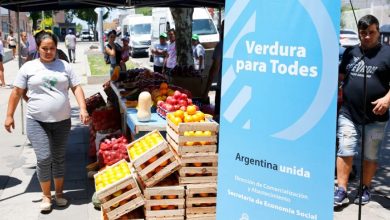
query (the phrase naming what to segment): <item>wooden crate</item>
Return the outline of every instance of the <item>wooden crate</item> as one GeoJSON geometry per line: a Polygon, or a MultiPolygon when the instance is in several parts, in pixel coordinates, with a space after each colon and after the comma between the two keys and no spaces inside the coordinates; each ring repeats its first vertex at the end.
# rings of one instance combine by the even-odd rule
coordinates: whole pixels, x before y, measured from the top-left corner
{"type": "MultiPolygon", "coordinates": [[[[144,184],[148,187],[154,186],[159,182],[176,171],[180,168],[180,162],[178,157],[174,151],[170,149],[166,141],[165,140],[152,148],[148,150],[136,159],[131,161],[132,166],[133,166],[142,180],[144,184]],[[158,158],[150,163],[150,160],[157,157],[158,158]]],[[[128,146],[130,149],[135,142],[134,142],[128,146]]],[[[152,132],[158,132],[157,130],[152,132]]]]}
{"type": "Polygon", "coordinates": [[[217,183],[209,183],[207,184],[188,184],[186,187],[186,218],[195,220],[196,219],[215,219],[216,215],[217,183]]]}
{"type": "Polygon", "coordinates": [[[179,184],[188,184],[211,183],[217,183],[218,165],[218,154],[214,153],[196,153],[194,154],[187,154],[182,156],[180,160],[182,166],[179,170],[179,184]]]}
{"type": "Polygon", "coordinates": [[[168,119],[167,122],[167,141],[175,150],[180,156],[189,153],[196,153],[211,152],[215,153],[217,149],[217,135],[219,128],[218,123],[209,119],[205,122],[187,123],[180,123],[178,126],[176,125],[168,119]],[[211,131],[211,136],[185,136],[183,133],[187,131],[211,131]],[[193,142],[198,144],[190,146],[185,145],[186,142],[193,142]],[[201,145],[200,142],[208,142],[208,145],[201,145]]]}
{"type": "Polygon", "coordinates": [[[100,194],[101,207],[106,213],[108,220],[116,219],[125,214],[128,213],[145,204],[145,200],[137,183],[133,176],[130,176],[130,178],[126,178],[126,181],[118,182],[115,186],[110,188],[110,190],[105,191],[105,194],[100,194]],[[118,196],[115,197],[113,194],[122,189],[122,193],[118,196]],[[103,198],[102,195],[106,195],[103,198]],[[121,204],[118,206],[117,204],[121,204]]]}
{"type": "Polygon", "coordinates": [[[146,220],[161,220],[170,219],[174,220],[179,219],[185,219],[185,186],[179,185],[177,173],[174,173],[163,180],[156,185],[152,187],[146,187],[141,178],[137,178],[137,179],[145,197],[145,203],[144,207],[146,220]],[[171,198],[168,197],[171,196],[171,198]]]}
{"type": "MultiPolygon", "coordinates": [[[[119,217],[118,219],[121,220],[145,220],[144,211],[143,207],[140,207],[124,215],[119,217]]],[[[107,217],[107,212],[105,212],[102,208],[101,211],[101,219],[104,220],[109,220],[108,215],[107,217]]]]}
{"type": "MultiPolygon", "coordinates": [[[[119,180],[104,187],[104,188],[97,190],[97,186],[95,181],[95,185],[96,193],[98,199],[101,200],[117,191],[126,187],[131,184],[136,184],[136,182],[131,174],[130,174],[119,180]]],[[[107,168],[112,168],[117,166],[121,163],[125,163],[129,166],[129,164],[123,159],[101,171],[100,171],[94,175],[94,179],[95,179],[100,175],[107,171],[107,168]]],[[[131,167],[128,169],[131,170],[131,167]]]]}

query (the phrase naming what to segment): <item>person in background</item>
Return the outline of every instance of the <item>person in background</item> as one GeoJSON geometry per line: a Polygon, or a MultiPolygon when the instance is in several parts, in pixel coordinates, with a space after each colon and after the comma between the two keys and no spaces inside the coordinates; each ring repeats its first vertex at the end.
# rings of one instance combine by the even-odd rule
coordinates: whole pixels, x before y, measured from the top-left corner
{"type": "Polygon", "coordinates": [[[167,53],[166,51],[165,55],[163,71],[169,78],[171,74],[170,73],[172,69],[176,66],[176,44],[175,31],[174,29],[170,29],[169,31],[168,29],[169,44],[167,48],[167,53]]]}
{"type": "MultiPolygon", "coordinates": [[[[57,42],[58,40],[57,36],[52,33],[52,31],[48,30],[39,30],[35,32],[34,37],[34,38],[37,43],[37,39],[39,39],[41,35],[48,33],[52,34],[53,36],[57,38],[57,42]]],[[[40,53],[38,51],[37,46],[35,46],[35,51],[30,51],[29,56],[28,54],[27,61],[29,61],[34,59],[38,59],[40,57],[40,53]]],[[[68,57],[66,55],[61,49],[56,49],[56,58],[58,58],[65,61],[69,63],[68,57]]]]}
{"type": "Polygon", "coordinates": [[[0,88],[5,87],[6,87],[6,85],[4,75],[3,56],[4,58],[4,48],[2,38],[2,32],[0,32],[0,88]]]}
{"type": "Polygon", "coordinates": [[[17,57],[16,56],[16,40],[14,36],[13,35],[13,31],[11,30],[7,38],[7,42],[10,50],[11,48],[13,53],[13,58],[17,57]]]}
{"type": "MultiPolygon", "coordinates": [[[[380,44],[379,22],[377,18],[371,15],[365,15],[358,22],[358,32],[361,43],[345,50],[339,68],[340,74],[344,75],[344,82],[342,87],[343,99],[338,116],[337,134],[338,142],[338,148],[336,164],[337,172],[337,187],[334,193],[334,207],[341,206],[349,203],[347,191],[348,180],[352,167],[353,161],[353,157],[358,154],[358,150],[362,136],[362,126],[365,125],[365,148],[364,152],[363,173],[363,184],[361,200],[362,204],[366,204],[370,202],[371,196],[370,189],[371,181],[375,174],[377,167],[377,162],[380,151],[381,142],[384,136],[386,124],[389,118],[390,92],[390,46],[380,44]],[[364,79],[367,81],[367,93],[364,95],[363,86],[364,79]],[[364,107],[364,100],[366,96],[366,104],[364,107]],[[365,77],[365,68],[367,77],[365,77]]],[[[354,200],[354,203],[359,204],[360,197],[357,195],[354,200]]]]}
{"type": "Polygon", "coordinates": [[[193,53],[194,65],[194,69],[202,73],[205,67],[204,61],[205,57],[205,51],[204,47],[200,44],[199,40],[199,36],[197,34],[193,34],[192,37],[192,43],[193,49],[192,47],[193,53]]]}
{"type": "Polygon", "coordinates": [[[65,45],[68,50],[68,53],[69,61],[75,63],[75,58],[76,41],[76,37],[71,29],[69,29],[68,33],[65,37],[65,45]]]}
{"type": "Polygon", "coordinates": [[[21,45],[20,54],[21,64],[23,65],[27,60],[29,53],[29,43],[27,39],[27,34],[26,32],[22,32],[21,35],[21,45]]]}
{"type": "Polygon", "coordinates": [[[154,64],[153,69],[154,67],[154,72],[157,72],[162,73],[164,62],[165,55],[167,51],[168,46],[167,41],[167,35],[166,33],[162,33],[159,37],[159,43],[156,43],[152,49],[151,50],[153,57],[153,62],[154,64]]]}
{"type": "Polygon", "coordinates": [[[122,71],[126,71],[126,63],[129,59],[130,55],[130,49],[129,42],[130,40],[128,36],[124,36],[122,39],[123,44],[121,52],[121,59],[120,63],[121,69],[122,71]]]}
{"type": "Polygon", "coordinates": [[[69,89],[73,92],[80,107],[80,121],[85,124],[89,121],[89,117],[86,107],[84,93],[80,85],[80,81],[78,76],[67,62],[56,58],[57,37],[50,33],[45,32],[37,37],[37,45],[39,54],[39,58],[28,62],[21,67],[14,81],[14,87],[9,98],[7,114],[4,125],[6,130],[10,133],[15,128],[14,113],[21,98],[26,91],[28,92],[27,102],[26,125],[27,136],[32,145],[37,158],[37,174],[43,194],[40,210],[44,212],[50,211],[52,207],[51,182],[51,178],[54,178],[55,195],[54,200],[59,207],[65,206],[69,203],[63,196],[63,189],[65,169],[65,154],[68,136],[70,132],[71,124],[71,108],[68,95],[69,89]]]}
{"type": "Polygon", "coordinates": [[[115,67],[120,65],[121,57],[121,46],[116,43],[115,42],[117,35],[116,31],[115,30],[111,30],[108,34],[108,42],[105,47],[105,52],[109,57],[110,65],[111,65],[110,70],[110,74],[111,76],[115,67]]]}

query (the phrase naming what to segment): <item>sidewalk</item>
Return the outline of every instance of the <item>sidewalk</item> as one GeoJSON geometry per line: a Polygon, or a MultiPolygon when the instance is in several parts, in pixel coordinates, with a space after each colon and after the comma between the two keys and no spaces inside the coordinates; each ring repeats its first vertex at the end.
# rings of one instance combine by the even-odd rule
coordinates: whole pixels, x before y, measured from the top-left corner
{"type": "MultiPolygon", "coordinates": [[[[48,214],[41,214],[39,211],[39,206],[42,195],[35,171],[36,159],[34,152],[25,134],[22,134],[20,104],[15,113],[16,128],[12,134],[7,133],[3,127],[6,111],[8,99],[11,89],[0,89],[0,122],[1,126],[0,131],[1,138],[0,143],[3,152],[0,158],[0,219],[26,220],[51,219],[84,219],[88,219],[93,220],[100,219],[100,211],[94,209],[91,203],[91,198],[94,192],[94,185],[93,180],[87,178],[86,165],[90,163],[87,153],[89,145],[89,131],[88,127],[81,124],[78,117],[79,110],[74,95],[70,93],[72,112],[72,128],[68,143],[66,155],[66,168],[64,189],[65,195],[70,201],[70,205],[65,208],[54,207],[53,211],[48,214]]],[[[76,73],[80,75],[84,84],[86,81],[86,69],[87,59],[82,48],[77,48],[76,53],[76,63],[72,65],[76,73]]],[[[12,83],[18,70],[17,58],[4,64],[6,82],[10,84],[12,83]]],[[[101,85],[83,85],[84,91],[87,97],[97,92],[103,92],[101,85]]],[[[62,43],[58,46],[66,52],[62,43]]],[[[26,107],[24,102],[24,111],[26,107]]]]}
{"type": "MultiPolygon", "coordinates": [[[[94,191],[93,180],[88,179],[85,167],[89,163],[87,153],[88,149],[89,135],[88,127],[81,125],[78,116],[78,108],[74,96],[70,94],[72,109],[72,129],[67,149],[66,171],[65,178],[65,197],[70,198],[70,205],[65,208],[54,207],[53,211],[48,214],[40,214],[39,209],[41,193],[35,170],[36,160],[35,155],[27,139],[26,135],[22,135],[20,105],[15,113],[16,129],[12,134],[8,134],[3,127],[10,89],[0,89],[0,144],[2,151],[0,158],[0,219],[13,220],[35,220],[50,219],[63,220],[67,219],[78,220],[100,220],[100,212],[94,209],[91,203],[91,198],[94,191]]],[[[388,131],[383,148],[377,175],[373,182],[373,201],[362,208],[362,219],[373,220],[390,220],[390,132],[388,131]]],[[[357,219],[358,206],[350,203],[350,205],[333,213],[335,220],[346,220],[357,219]]],[[[78,73],[84,78],[87,61],[82,49],[78,47],[76,64],[71,64],[78,73]]],[[[12,82],[18,69],[16,60],[5,63],[5,76],[7,83],[12,82]]],[[[102,92],[101,85],[82,85],[87,97],[97,92],[102,92]]],[[[357,184],[356,179],[351,185],[352,190],[357,184]]],[[[63,49],[63,43],[58,46],[63,49]]],[[[352,193],[350,200],[354,199],[352,193]]]]}

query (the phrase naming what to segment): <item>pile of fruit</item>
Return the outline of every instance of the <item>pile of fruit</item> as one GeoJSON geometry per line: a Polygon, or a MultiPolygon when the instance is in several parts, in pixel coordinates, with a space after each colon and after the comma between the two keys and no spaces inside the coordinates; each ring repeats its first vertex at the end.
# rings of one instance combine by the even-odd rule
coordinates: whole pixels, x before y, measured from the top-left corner
{"type": "Polygon", "coordinates": [[[187,123],[192,122],[205,122],[205,115],[203,112],[199,111],[198,112],[198,107],[195,105],[188,105],[185,110],[180,109],[175,111],[175,112],[168,113],[167,116],[168,120],[169,120],[176,125],[178,125],[183,122],[187,123]]]}
{"type": "Polygon", "coordinates": [[[128,141],[124,136],[122,136],[118,138],[111,137],[113,138],[108,137],[101,141],[98,154],[99,158],[99,162],[101,162],[101,166],[107,165],[111,165],[123,159],[129,161],[129,157],[127,153],[127,149],[128,141]]]}
{"type": "MultiPolygon", "coordinates": [[[[141,139],[140,139],[132,145],[128,146],[127,151],[130,156],[130,159],[133,161],[150,149],[159,144],[163,141],[163,137],[158,133],[155,133],[155,132],[148,135],[146,136],[141,139]]],[[[153,162],[155,161],[150,161],[153,162]]]]}
{"type": "MultiPolygon", "coordinates": [[[[211,131],[185,131],[184,134],[184,136],[189,137],[210,137],[212,135],[211,131]]],[[[196,142],[188,141],[184,143],[185,146],[208,145],[211,143],[204,141],[196,142]]]]}
{"type": "Polygon", "coordinates": [[[109,167],[108,167],[94,176],[95,182],[96,191],[98,191],[104,188],[109,185],[114,183],[130,175],[132,173],[131,172],[127,163],[124,159],[122,161],[113,166],[109,167]]]}
{"type": "Polygon", "coordinates": [[[165,101],[166,102],[162,101],[161,100],[157,102],[157,106],[158,108],[157,113],[164,118],[165,118],[167,113],[172,112],[178,110],[186,111],[187,107],[188,106],[192,106],[192,99],[188,98],[188,95],[177,90],[175,91],[174,91],[173,95],[167,97],[165,101]]]}
{"type": "Polygon", "coordinates": [[[97,109],[92,113],[92,123],[95,130],[98,131],[106,130],[111,129],[116,129],[120,128],[120,115],[116,109],[112,107],[101,107],[97,109]]]}

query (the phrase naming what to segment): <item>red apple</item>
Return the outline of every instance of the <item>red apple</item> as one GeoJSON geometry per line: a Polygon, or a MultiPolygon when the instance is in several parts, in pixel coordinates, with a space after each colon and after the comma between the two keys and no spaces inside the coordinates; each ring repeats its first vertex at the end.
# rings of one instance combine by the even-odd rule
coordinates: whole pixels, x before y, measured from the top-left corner
{"type": "Polygon", "coordinates": [[[176,90],[173,95],[174,98],[176,99],[180,99],[182,94],[180,91],[176,90]]]}
{"type": "Polygon", "coordinates": [[[170,96],[168,96],[166,100],[166,103],[173,105],[175,105],[177,101],[174,97],[170,96]]]}
{"type": "Polygon", "coordinates": [[[167,103],[165,106],[165,109],[169,112],[173,111],[174,109],[173,110],[174,107],[172,105],[167,103]]]}
{"type": "Polygon", "coordinates": [[[175,104],[177,105],[174,105],[174,110],[179,110],[181,106],[179,104],[175,104]]]}
{"type": "Polygon", "coordinates": [[[180,99],[185,100],[187,100],[188,97],[187,94],[183,93],[182,92],[181,97],[180,99]]]}
{"type": "Polygon", "coordinates": [[[161,107],[164,102],[165,101],[160,100],[156,103],[158,104],[156,105],[161,107]]]}
{"type": "Polygon", "coordinates": [[[180,109],[181,110],[185,112],[186,110],[186,106],[181,106],[180,109]]]}
{"type": "Polygon", "coordinates": [[[188,105],[192,105],[193,104],[192,99],[189,99],[188,97],[187,101],[188,105]]]}
{"type": "Polygon", "coordinates": [[[179,100],[178,104],[181,106],[187,106],[188,104],[185,98],[185,100],[181,99],[183,100],[179,100]]]}

